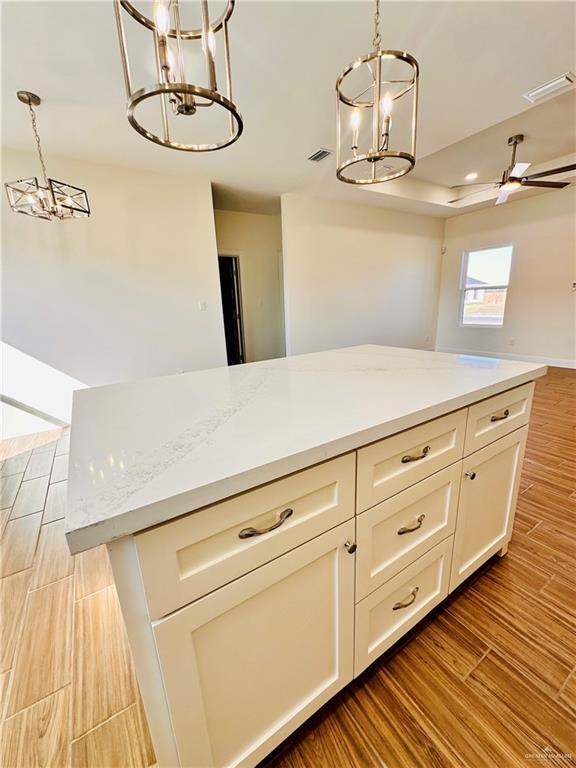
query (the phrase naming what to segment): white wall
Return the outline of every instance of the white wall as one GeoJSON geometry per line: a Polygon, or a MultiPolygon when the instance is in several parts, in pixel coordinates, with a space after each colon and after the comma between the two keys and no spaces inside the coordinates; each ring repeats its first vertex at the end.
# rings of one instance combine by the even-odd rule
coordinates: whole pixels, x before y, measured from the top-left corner
{"type": "Polygon", "coordinates": [[[289,194],[282,197],[282,224],[287,353],[293,354],[366,343],[425,348],[434,346],[443,226],[443,220],[366,206],[289,194]]]}
{"type": "Polygon", "coordinates": [[[220,255],[239,255],[245,343],[247,362],[284,356],[282,292],[280,278],[282,258],[282,232],[280,216],[255,214],[224,210],[215,210],[217,244],[220,255]]]}
{"type": "MultiPolygon", "coordinates": [[[[221,365],[226,362],[211,191],[209,180],[99,165],[50,156],[48,170],[53,177],[87,188],[93,215],[87,220],[45,222],[11,212],[4,198],[2,237],[2,334],[5,341],[20,350],[81,381],[94,385],[221,365]]],[[[4,181],[38,174],[38,162],[33,154],[3,149],[3,177],[4,181]]]]}
{"type": "Polygon", "coordinates": [[[446,351],[475,352],[528,359],[533,358],[553,364],[574,366],[576,355],[575,347],[576,295],[571,287],[576,275],[576,188],[570,188],[510,202],[505,205],[491,207],[447,220],[445,234],[446,251],[443,261],[436,348],[446,351]],[[464,250],[512,242],[514,246],[510,279],[503,328],[459,327],[459,286],[462,254],[464,250]]]}

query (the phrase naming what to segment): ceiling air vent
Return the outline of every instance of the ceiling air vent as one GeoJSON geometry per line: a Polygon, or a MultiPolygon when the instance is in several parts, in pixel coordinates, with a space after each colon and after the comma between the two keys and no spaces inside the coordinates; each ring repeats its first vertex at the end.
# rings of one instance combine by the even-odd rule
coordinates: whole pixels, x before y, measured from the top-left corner
{"type": "Polygon", "coordinates": [[[324,148],[319,148],[309,155],[307,159],[314,162],[319,162],[323,160],[329,156],[334,153],[332,151],[324,148]]]}
{"type": "Polygon", "coordinates": [[[568,72],[529,91],[522,96],[533,104],[548,97],[561,90],[566,89],[575,84],[576,77],[573,73],[568,72]]]}

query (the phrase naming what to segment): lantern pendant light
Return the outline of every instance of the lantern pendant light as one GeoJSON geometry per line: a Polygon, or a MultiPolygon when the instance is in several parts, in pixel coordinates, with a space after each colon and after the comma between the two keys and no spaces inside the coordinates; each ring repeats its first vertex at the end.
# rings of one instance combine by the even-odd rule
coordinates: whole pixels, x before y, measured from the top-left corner
{"type": "Polygon", "coordinates": [[[86,191],[82,189],[47,177],[47,173],[37,126],[34,108],[40,105],[41,99],[35,94],[28,91],[18,91],[17,96],[20,101],[28,106],[37,148],[42,174],[43,185],[39,184],[37,177],[30,177],[6,183],[5,186],[10,206],[13,211],[45,220],[77,218],[86,218],[91,215],[86,191]]]}
{"type": "Polygon", "coordinates": [[[410,172],[415,164],[419,67],[416,59],[408,53],[394,50],[381,50],[380,19],[380,2],[375,1],[373,52],[357,59],[346,68],[336,81],[337,107],[337,178],[349,184],[374,184],[398,178],[410,172]]]}
{"type": "Polygon", "coordinates": [[[234,0],[228,0],[220,17],[211,22],[208,0],[200,0],[201,26],[196,29],[182,29],[179,0],[152,0],[152,19],[141,13],[129,0],[114,0],[116,17],[127,98],[127,117],[133,128],[147,139],[162,146],[183,151],[200,152],[217,150],[234,143],[242,133],[244,123],[232,98],[228,22],[234,9],[234,0]],[[130,65],[124,19],[125,13],[151,33],[150,48],[156,82],[135,87],[130,65]],[[190,62],[194,65],[194,82],[199,78],[203,84],[192,84],[187,77],[190,62]],[[224,82],[225,96],[220,90],[220,79],[224,82]],[[199,62],[203,71],[198,71],[199,62]]]}

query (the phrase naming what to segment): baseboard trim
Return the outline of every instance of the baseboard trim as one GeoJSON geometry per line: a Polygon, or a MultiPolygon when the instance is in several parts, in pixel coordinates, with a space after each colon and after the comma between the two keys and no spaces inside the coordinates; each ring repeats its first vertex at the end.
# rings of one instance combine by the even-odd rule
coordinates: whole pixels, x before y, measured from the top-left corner
{"type": "Polygon", "coordinates": [[[571,369],[576,369],[576,360],[551,358],[543,356],[533,356],[509,353],[474,350],[437,346],[435,351],[457,354],[486,357],[491,357],[522,361],[532,363],[539,363],[554,367],[559,367],[571,369]]]}

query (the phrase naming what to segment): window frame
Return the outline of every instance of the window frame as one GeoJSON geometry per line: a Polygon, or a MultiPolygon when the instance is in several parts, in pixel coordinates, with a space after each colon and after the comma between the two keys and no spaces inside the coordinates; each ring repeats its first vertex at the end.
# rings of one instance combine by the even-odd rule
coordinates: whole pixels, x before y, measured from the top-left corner
{"type": "Polygon", "coordinates": [[[512,242],[498,244],[487,246],[481,246],[465,249],[462,254],[459,285],[460,299],[459,297],[458,320],[459,328],[481,328],[502,329],[505,323],[506,307],[511,280],[515,246],[512,242]],[[472,287],[466,287],[466,282],[469,257],[470,253],[481,251],[487,251],[504,248],[511,248],[510,268],[508,280],[508,284],[502,285],[491,284],[481,286],[482,290],[506,289],[506,296],[502,324],[498,325],[487,323],[464,323],[464,317],[465,297],[467,291],[476,290],[472,287]]]}

